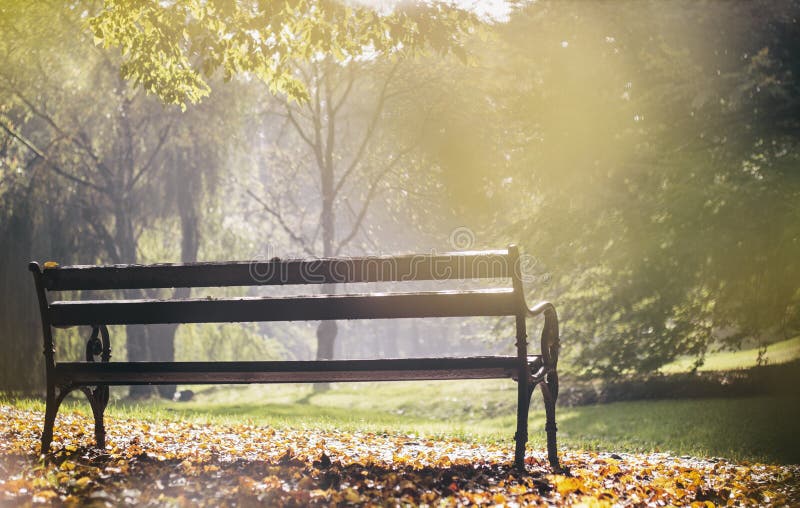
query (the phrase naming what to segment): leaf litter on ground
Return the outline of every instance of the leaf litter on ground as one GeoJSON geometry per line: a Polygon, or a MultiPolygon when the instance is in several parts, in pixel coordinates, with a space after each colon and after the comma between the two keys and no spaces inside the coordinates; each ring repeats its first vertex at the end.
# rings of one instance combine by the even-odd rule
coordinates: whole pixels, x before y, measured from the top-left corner
{"type": "Polygon", "coordinates": [[[665,453],[628,454],[564,451],[561,460],[568,469],[566,474],[551,474],[543,450],[529,450],[526,475],[511,469],[510,444],[480,444],[454,439],[433,439],[399,434],[349,433],[312,429],[281,429],[247,424],[229,425],[194,423],[180,420],[152,422],[137,420],[107,418],[107,449],[94,449],[92,419],[75,411],[59,414],[51,453],[40,457],[38,448],[43,416],[35,411],[0,404],[0,505],[48,504],[62,506],[342,506],[349,505],[404,506],[517,505],[620,506],[775,506],[800,504],[800,466],[756,464],[673,456],[665,453]]]}

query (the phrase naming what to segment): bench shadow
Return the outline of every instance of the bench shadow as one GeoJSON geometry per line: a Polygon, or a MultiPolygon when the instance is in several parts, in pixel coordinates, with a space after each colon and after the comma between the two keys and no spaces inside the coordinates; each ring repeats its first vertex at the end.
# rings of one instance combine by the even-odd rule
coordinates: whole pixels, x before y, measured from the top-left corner
{"type": "Polygon", "coordinates": [[[304,405],[308,405],[310,404],[312,399],[317,395],[317,392],[316,392],[312,390],[304,396],[300,398],[295,401],[296,404],[304,405]]]}

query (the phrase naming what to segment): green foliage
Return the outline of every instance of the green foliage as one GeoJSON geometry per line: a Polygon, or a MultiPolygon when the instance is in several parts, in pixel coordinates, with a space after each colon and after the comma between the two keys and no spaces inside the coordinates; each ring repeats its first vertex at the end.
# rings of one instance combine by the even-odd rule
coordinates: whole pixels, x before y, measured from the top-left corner
{"type": "MultiPolygon", "coordinates": [[[[623,95],[628,91],[625,108],[631,116],[628,129],[608,132],[608,143],[621,149],[620,158],[606,159],[599,150],[594,167],[581,163],[578,172],[588,185],[569,186],[568,192],[597,199],[596,204],[565,210],[555,203],[551,213],[565,213],[594,230],[577,236],[573,245],[584,254],[576,259],[580,271],[599,264],[608,268],[602,280],[569,282],[565,271],[560,282],[579,291],[591,290],[596,281],[608,287],[608,297],[567,298],[574,336],[587,344],[577,361],[598,371],[613,372],[626,369],[650,370],[680,353],[702,357],[714,340],[736,345],[747,337],[762,339],[790,332],[789,321],[800,312],[797,289],[800,285],[800,187],[796,133],[800,104],[797,100],[799,59],[787,49],[797,45],[797,28],[786,15],[797,11],[795,3],[774,7],[750,5],[703,7],[682,4],[680,10],[661,5],[650,15],[634,10],[630,14],[638,19],[630,33],[615,31],[619,53],[614,53],[624,80],[633,86],[616,88],[623,95]],[[654,34],[655,42],[634,52],[627,50],[646,33],[654,34]]],[[[556,197],[571,199],[561,191],[556,197]]]]}
{"type": "Polygon", "coordinates": [[[107,0],[102,10],[88,21],[96,41],[107,48],[118,47],[123,54],[122,75],[169,104],[180,104],[182,109],[208,95],[210,90],[205,80],[220,70],[227,81],[239,74],[252,75],[267,83],[272,93],[285,95],[288,99],[303,101],[308,98],[308,87],[293,72],[292,63],[311,61],[322,56],[333,56],[339,63],[381,55],[416,54],[428,48],[440,54],[453,49],[458,55],[461,41],[475,23],[474,15],[444,4],[420,2],[404,3],[387,13],[379,13],[365,6],[330,0],[295,0],[280,2],[178,0],[170,3],[133,0],[107,0]]]}
{"type": "Polygon", "coordinates": [[[706,351],[720,344],[735,348],[746,338],[766,342],[793,334],[800,318],[800,147],[796,134],[800,121],[800,67],[796,2],[756,2],[743,4],[638,2],[608,3],[536,2],[513,14],[508,24],[497,27],[495,40],[476,51],[478,72],[468,68],[448,81],[445,111],[426,137],[428,155],[437,162],[448,198],[458,212],[461,224],[474,225],[481,246],[519,242],[535,259],[533,272],[550,275],[530,283],[531,299],[546,298],[556,302],[563,320],[563,351],[575,366],[591,374],[615,375],[629,370],[650,371],[682,354],[701,360],[706,351]]]}

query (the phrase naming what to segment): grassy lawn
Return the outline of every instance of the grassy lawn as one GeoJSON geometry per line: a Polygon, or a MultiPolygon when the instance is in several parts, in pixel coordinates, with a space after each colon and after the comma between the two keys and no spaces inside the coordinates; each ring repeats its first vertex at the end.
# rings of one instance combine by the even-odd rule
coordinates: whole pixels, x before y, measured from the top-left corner
{"type": "MultiPolygon", "coordinates": [[[[743,350],[712,353],[706,356],[704,365],[698,369],[702,371],[717,371],[739,369],[757,366],[758,348],[743,350]]],[[[766,352],[766,357],[768,364],[776,364],[785,363],[800,358],[800,336],[774,343],[768,346],[766,352]]],[[[662,367],[661,371],[667,373],[685,372],[691,370],[695,358],[682,358],[662,367]]]]}
{"type": "MultiPolygon", "coordinates": [[[[430,436],[453,436],[472,441],[510,443],[515,429],[515,392],[513,382],[494,381],[466,381],[339,384],[326,393],[313,394],[309,385],[261,385],[234,387],[201,387],[192,401],[181,403],[153,401],[138,404],[118,399],[110,404],[109,415],[152,420],[181,419],[226,423],[246,421],[280,427],[335,429],[352,432],[403,433],[430,436]]],[[[800,415],[799,397],[643,401],[558,409],[560,444],[566,448],[614,452],[637,452],[668,451],[676,454],[783,463],[800,463],[800,442],[796,430],[800,415]]],[[[544,420],[540,395],[537,391],[529,420],[532,447],[544,448],[544,420]]],[[[88,414],[88,404],[77,398],[66,404],[88,414]]],[[[43,407],[37,401],[18,401],[17,405],[43,407]]]]}

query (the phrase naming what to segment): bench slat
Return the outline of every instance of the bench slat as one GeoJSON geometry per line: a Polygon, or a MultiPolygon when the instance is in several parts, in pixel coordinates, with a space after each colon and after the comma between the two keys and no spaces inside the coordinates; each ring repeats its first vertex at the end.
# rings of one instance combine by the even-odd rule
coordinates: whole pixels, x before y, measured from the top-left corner
{"type": "MultiPolygon", "coordinates": [[[[167,383],[172,384],[239,384],[269,382],[313,382],[370,381],[509,378],[516,375],[519,364],[517,357],[505,356],[490,356],[486,357],[361,360],[238,362],[120,362],[102,363],[70,362],[56,364],[54,375],[58,384],[99,384],[122,385],[167,383]]],[[[541,357],[529,356],[528,361],[534,372],[541,366],[541,357]]]]}
{"type": "Polygon", "coordinates": [[[311,284],[427,280],[472,279],[479,278],[510,278],[508,250],[482,251],[446,253],[439,255],[415,255],[306,259],[281,259],[216,263],[88,266],[64,266],[44,269],[42,275],[45,288],[49,291],[200,287],[311,284]]]}
{"type": "Polygon", "coordinates": [[[517,314],[520,303],[512,288],[478,290],[405,293],[381,293],[346,295],[327,295],[215,299],[146,300],[66,301],[50,303],[49,322],[54,326],[183,323],[240,322],[351,319],[372,319],[426,317],[500,316],[517,314]]]}

